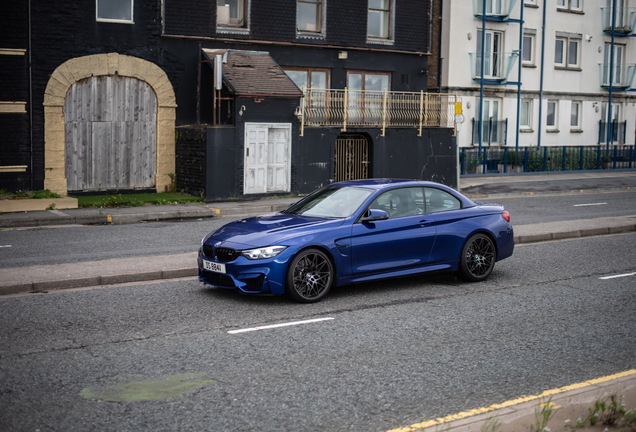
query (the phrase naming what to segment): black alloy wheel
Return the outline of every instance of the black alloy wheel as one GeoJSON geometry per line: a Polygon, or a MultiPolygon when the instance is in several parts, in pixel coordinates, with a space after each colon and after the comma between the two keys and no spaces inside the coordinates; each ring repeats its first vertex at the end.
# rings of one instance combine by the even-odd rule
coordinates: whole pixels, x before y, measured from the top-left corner
{"type": "Polygon", "coordinates": [[[460,261],[459,276],[468,281],[481,281],[487,278],[493,270],[496,260],[496,248],[491,238],[484,234],[479,233],[470,237],[463,248],[460,261]]]}
{"type": "Polygon", "coordinates": [[[286,282],[286,294],[295,301],[306,303],[315,302],[319,300],[327,294],[331,287],[334,277],[334,272],[332,264],[330,260],[324,253],[317,249],[306,249],[294,257],[290,264],[287,275],[286,282]]]}

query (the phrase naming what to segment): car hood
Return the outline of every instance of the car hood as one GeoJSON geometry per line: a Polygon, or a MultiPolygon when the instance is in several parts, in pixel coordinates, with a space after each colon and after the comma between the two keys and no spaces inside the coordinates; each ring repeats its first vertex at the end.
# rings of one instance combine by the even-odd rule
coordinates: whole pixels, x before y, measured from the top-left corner
{"type": "Polygon", "coordinates": [[[206,242],[213,244],[220,241],[226,246],[238,249],[249,247],[261,247],[278,243],[286,239],[300,235],[308,235],[318,231],[334,229],[344,223],[344,219],[339,219],[311,217],[280,213],[271,214],[238,220],[225,225],[212,233],[206,242]]]}

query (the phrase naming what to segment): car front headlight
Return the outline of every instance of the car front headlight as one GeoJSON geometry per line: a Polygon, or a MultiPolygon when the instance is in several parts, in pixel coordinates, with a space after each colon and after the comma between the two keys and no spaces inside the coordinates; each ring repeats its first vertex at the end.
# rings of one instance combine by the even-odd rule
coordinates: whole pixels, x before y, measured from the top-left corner
{"type": "Polygon", "coordinates": [[[274,257],[281,253],[281,252],[287,248],[287,246],[271,246],[267,247],[241,251],[241,254],[250,260],[254,260],[270,258],[274,257]]]}

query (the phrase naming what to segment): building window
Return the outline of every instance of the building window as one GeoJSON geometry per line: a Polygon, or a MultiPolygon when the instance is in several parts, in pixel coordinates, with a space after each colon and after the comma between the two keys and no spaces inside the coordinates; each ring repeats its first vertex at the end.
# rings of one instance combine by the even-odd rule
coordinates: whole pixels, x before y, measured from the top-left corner
{"type": "Polygon", "coordinates": [[[318,69],[298,68],[284,67],[283,70],[298,87],[298,88],[302,90],[303,86],[307,89],[329,89],[330,69],[318,69]]]}
{"type": "Polygon", "coordinates": [[[555,42],[555,66],[558,67],[574,69],[580,70],[580,49],[581,35],[577,34],[562,34],[558,33],[555,42]]]}
{"type": "Polygon", "coordinates": [[[580,130],[581,128],[581,109],[582,103],[573,101],[571,105],[571,116],[570,123],[571,129],[580,130]]]}
{"type": "Polygon", "coordinates": [[[557,10],[574,11],[578,12],[582,11],[582,0],[557,0],[557,10]]]}
{"type": "MultiPolygon", "coordinates": [[[[485,38],[484,61],[484,78],[499,78],[503,76],[502,68],[504,55],[503,48],[503,33],[501,32],[486,30],[485,38]]],[[[478,29],[477,33],[476,62],[476,76],[481,76],[482,39],[482,31],[478,29]]]]}
{"type": "Polygon", "coordinates": [[[553,129],[557,129],[558,120],[557,116],[558,112],[558,101],[548,101],[547,106],[547,113],[546,124],[547,128],[553,129]]]}
{"type": "Polygon", "coordinates": [[[297,0],[297,31],[301,33],[322,34],[323,30],[323,16],[324,0],[297,0]]]}
{"type": "Polygon", "coordinates": [[[532,124],[531,120],[532,104],[532,99],[522,99],[520,102],[519,118],[519,122],[520,128],[527,129],[531,129],[532,124]]]}
{"type": "Polygon", "coordinates": [[[371,72],[373,73],[358,71],[349,71],[347,75],[347,86],[349,90],[356,90],[377,91],[390,90],[390,72],[371,72]]]}
{"type": "Polygon", "coordinates": [[[106,22],[133,23],[133,0],[96,0],[96,20],[99,21],[106,22]]]}
{"type": "MultiPolygon", "coordinates": [[[[486,143],[490,144],[495,143],[499,143],[501,138],[503,141],[503,122],[499,118],[499,112],[500,100],[496,99],[483,99],[483,105],[482,128],[482,143],[486,143]]],[[[478,123],[481,109],[479,99],[476,100],[475,123],[473,142],[479,142],[479,130],[478,123]]]]}
{"type": "MultiPolygon", "coordinates": [[[[622,84],[623,74],[623,68],[625,45],[615,44],[614,47],[614,53],[612,73],[612,85],[622,84]]],[[[602,69],[602,80],[603,86],[609,86],[610,78],[611,51],[611,43],[605,43],[604,54],[604,61],[602,69]]]]}
{"type": "Polygon", "coordinates": [[[378,40],[382,40],[384,41],[392,39],[392,20],[393,10],[392,5],[394,0],[369,0],[368,5],[368,25],[367,34],[369,41],[378,40]]]}
{"type": "Polygon", "coordinates": [[[525,64],[534,64],[534,35],[528,34],[523,35],[522,58],[522,62],[525,64]]]}
{"type": "Polygon", "coordinates": [[[222,27],[239,29],[243,29],[247,28],[247,10],[246,5],[249,0],[217,0],[217,27],[222,27]]]}

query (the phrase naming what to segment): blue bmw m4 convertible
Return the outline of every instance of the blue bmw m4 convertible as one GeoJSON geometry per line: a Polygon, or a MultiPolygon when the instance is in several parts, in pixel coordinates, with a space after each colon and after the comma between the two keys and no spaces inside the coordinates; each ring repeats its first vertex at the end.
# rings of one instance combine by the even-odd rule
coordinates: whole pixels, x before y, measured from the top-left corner
{"type": "Polygon", "coordinates": [[[332,287],[379,279],[451,270],[467,281],[482,281],[490,275],[496,262],[513,255],[514,239],[509,213],[499,204],[475,202],[452,189],[438,183],[408,180],[370,179],[335,183],[317,190],[282,212],[244,219],[229,223],[204,237],[198,256],[199,279],[205,283],[220,287],[238,289],[245,293],[264,294],[285,294],[298,302],[315,302],[324,297],[332,287]]]}

